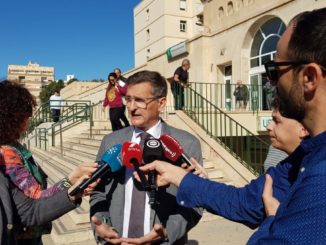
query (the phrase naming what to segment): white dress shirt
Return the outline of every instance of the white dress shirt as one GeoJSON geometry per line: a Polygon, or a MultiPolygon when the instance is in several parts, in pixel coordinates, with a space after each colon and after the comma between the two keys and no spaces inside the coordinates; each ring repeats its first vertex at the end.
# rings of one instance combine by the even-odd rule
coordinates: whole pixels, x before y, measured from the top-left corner
{"type": "MultiPolygon", "coordinates": [[[[125,175],[125,196],[124,209],[123,232],[122,237],[128,237],[129,220],[130,216],[131,205],[133,186],[133,180],[132,175],[134,170],[132,169],[128,169],[127,167],[125,175]]],[[[144,220],[144,235],[149,233],[151,229],[150,219],[150,215],[151,209],[149,204],[149,200],[148,193],[146,193],[145,207],[144,220]]],[[[160,119],[154,126],[147,131],[145,131],[154,137],[154,138],[158,138],[161,136],[162,130],[162,124],[160,119]]],[[[135,128],[131,141],[135,143],[140,143],[140,135],[143,131],[137,128],[135,128]]]]}

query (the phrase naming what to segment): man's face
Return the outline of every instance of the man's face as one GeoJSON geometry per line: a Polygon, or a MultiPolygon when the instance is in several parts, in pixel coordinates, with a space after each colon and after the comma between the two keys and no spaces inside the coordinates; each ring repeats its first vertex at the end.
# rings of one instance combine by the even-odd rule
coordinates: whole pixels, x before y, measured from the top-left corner
{"type": "Polygon", "coordinates": [[[163,109],[165,105],[166,101],[166,97],[155,99],[152,93],[152,86],[149,82],[142,83],[128,86],[126,96],[133,99],[127,104],[127,108],[131,119],[131,123],[135,126],[139,128],[144,131],[148,130],[158,122],[160,113],[163,109]],[[141,100],[146,101],[146,108],[140,108],[137,104],[135,100],[139,101],[141,100]]]}
{"type": "Polygon", "coordinates": [[[299,144],[303,136],[304,130],[303,126],[297,121],[292,119],[287,118],[282,116],[278,110],[273,110],[272,115],[273,119],[267,127],[271,142],[272,146],[279,149],[287,152],[291,151],[296,148],[299,144]]]}
{"type": "MultiPolygon", "coordinates": [[[[306,113],[303,88],[301,79],[299,75],[295,73],[293,67],[289,66],[282,66],[277,68],[280,72],[279,79],[277,82],[277,90],[279,98],[280,104],[280,110],[284,116],[288,118],[292,118],[300,122],[304,119],[306,113]]],[[[275,60],[276,62],[289,61],[287,54],[287,50],[289,41],[292,34],[292,24],[286,30],[282,36],[278,44],[277,48],[277,52],[275,60]]]]}

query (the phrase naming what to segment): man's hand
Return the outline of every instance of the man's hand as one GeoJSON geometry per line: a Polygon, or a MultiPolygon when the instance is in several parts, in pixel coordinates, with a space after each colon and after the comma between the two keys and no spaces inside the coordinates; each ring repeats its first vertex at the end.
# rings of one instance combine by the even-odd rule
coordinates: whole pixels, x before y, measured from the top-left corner
{"type": "MultiPolygon", "coordinates": [[[[140,168],[144,173],[148,173],[149,171],[154,170],[157,172],[157,185],[158,187],[163,186],[165,186],[169,184],[173,184],[178,187],[180,183],[183,178],[188,172],[185,170],[179,167],[163,161],[159,161],[157,160],[152,163],[141,166],[140,168]]],[[[135,173],[134,175],[137,180],[140,181],[139,176],[135,173]]]]}
{"type": "Polygon", "coordinates": [[[192,165],[190,166],[185,163],[182,164],[181,167],[189,172],[191,172],[196,175],[203,178],[208,178],[208,175],[206,171],[203,166],[200,165],[194,158],[190,158],[192,165]]]}
{"type": "Polygon", "coordinates": [[[147,234],[142,237],[136,238],[122,238],[122,245],[144,245],[151,244],[158,241],[163,240],[166,238],[166,231],[162,225],[160,224],[155,224],[152,230],[147,234]]]}
{"type": "Polygon", "coordinates": [[[100,221],[97,217],[93,216],[91,219],[91,221],[93,224],[95,228],[95,231],[96,235],[100,237],[106,241],[112,244],[121,244],[122,240],[122,239],[116,231],[114,231],[114,229],[105,224],[100,221]]]}
{"type": "Polygon", "coordinates": [[[280,204],[278,200],[277,199],[273,197],[273,188],[272,190],[273,181],[270,175],[268,174],[266,174],[264,188],[262,196],[266,214],[268,216],[273,216],[275,215],[280,204]]]}

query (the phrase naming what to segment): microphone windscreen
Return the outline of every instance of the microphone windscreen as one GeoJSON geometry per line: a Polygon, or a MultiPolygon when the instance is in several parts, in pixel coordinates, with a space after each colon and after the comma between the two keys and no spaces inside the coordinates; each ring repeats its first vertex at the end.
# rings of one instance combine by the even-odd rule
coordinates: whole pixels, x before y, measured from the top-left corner
{"type": "Polygon", "coordinates": [[[104,153],[101,158],[101,162],[109,165],[111,169],[111,172],[115,172],[121,169],[123,165],[122,166],[121,159],[121,150],[122,146],[121,144],[117,144],[113,146],[104,153]]]}
{"type": "Polygon", "coordinates": [[[139,165],[143,164],[142,163],[142,156],[143,154],[140,146],[138,145],[140,144],[130,142],[127,142],[123,143],[121,154],[122,162],[127,168],[134,168],[132,161],[136,159],[137,160],[139,165]]]}
{"type": "Polygon", "coordinates": [[[183,152],[183,150],[181,146],[178,141],[173,138],[172,136],[166,134],[162,134],[164,135],[161,135],[160,139],[162,143],[164,154],[166,158],[174,162],[176,162],[181,156],[183,152]]]}
{"type": "Polygon", "coordinates": [[[153,162],[155,160],[163,160],[163,147],[161,142],[157,139],[149,139],[144,142],[143,156],[143,160],[145,164],[153,162]]]}

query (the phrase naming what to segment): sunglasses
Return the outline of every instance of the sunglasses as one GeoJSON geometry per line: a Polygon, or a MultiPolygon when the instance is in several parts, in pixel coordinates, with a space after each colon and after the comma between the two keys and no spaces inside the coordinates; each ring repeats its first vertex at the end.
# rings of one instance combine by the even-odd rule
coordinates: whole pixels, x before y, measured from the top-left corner
{"type": "Polygon", "coordinates": [[[310,63],[312,62],[302,61],[292,61],[276,62],[272,60],[270,61],[269,61],[264,64],[267,77],[271,82],[277,82],[282,74],[283,73],[286,71],[278,69],[278,67],[283,66],[291,66],[288,68],[292,69],[299,66],[310,63]]]}

